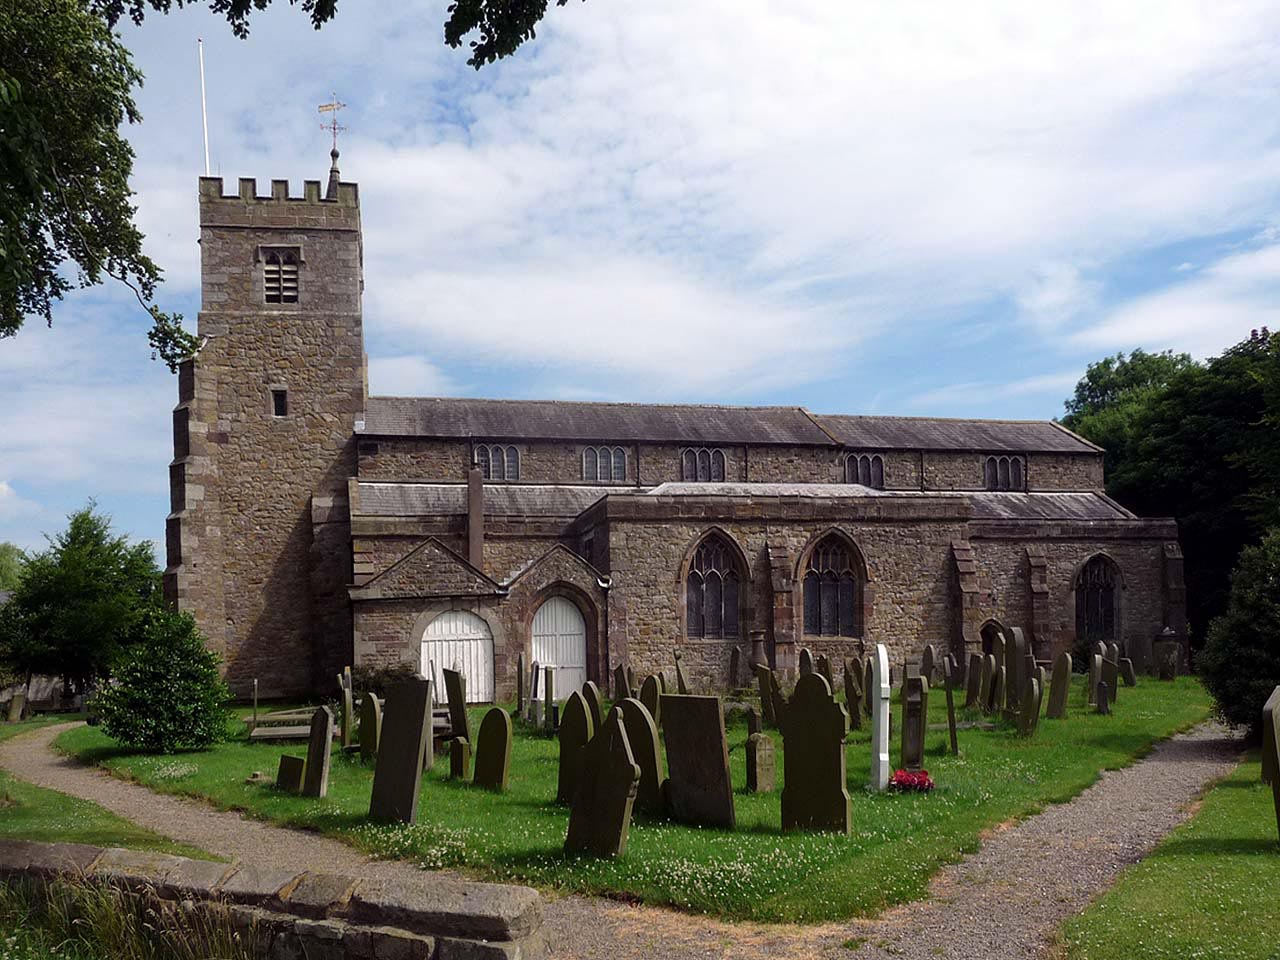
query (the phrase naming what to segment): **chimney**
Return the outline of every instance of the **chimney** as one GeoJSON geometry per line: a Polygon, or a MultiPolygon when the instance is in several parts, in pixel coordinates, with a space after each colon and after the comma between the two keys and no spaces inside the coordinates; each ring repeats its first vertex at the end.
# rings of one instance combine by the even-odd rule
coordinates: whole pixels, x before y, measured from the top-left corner
{"type": "Polygon", "coordinates": [[[467,503],[468,561],[476,568],[483,571],[484,567],[483,551],[484,541],[484,488],[482,471],[477,467],[471,467],[467,475],[467,503]]]}

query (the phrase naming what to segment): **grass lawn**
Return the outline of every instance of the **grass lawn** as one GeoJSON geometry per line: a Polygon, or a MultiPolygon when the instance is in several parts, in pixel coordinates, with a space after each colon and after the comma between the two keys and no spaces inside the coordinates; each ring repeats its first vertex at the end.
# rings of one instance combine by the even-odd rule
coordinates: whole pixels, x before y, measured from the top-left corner
{"type": "MultiPolygon", "coordinates": [[[[960,731],[961,756],[946,755],[945,698],[940,689],[930,695],[930,721],[945,726],[927,737],[927,765],[939,788],[929,795],[873,795],[864,790],[870,768],[869,725],[850,735],[846,761],[853,814],[852,836],[780,833],[780,796],[745,794],[745,720],[737,719],[728,725],[738,829],[728,832],[636,818],[625,857],[612,861],[564,858],[567,810],[554,804],[559,745],[554,740],[521,731],[514,742],[509,792],[499,796],[444,779],[449,764],[442,758],[424,779],[417,826],[377,826],[366,823],[372,771],[349,757],[334,756],[328,798],[316,801],[279,793],[271,786],[243,782],[252,771],[274,774],[280,754],[306,749],[233,741],[204,753],[155,758],[120,750],[97,728],[71,730],[59,739],[60,748],[159,790],[206,797],[221,807],[241,809],[276,822],[322,830],[382,856],[410,860],[430,868],[453,867],[480,878],[523,881],[545,888],[609,894],[735,918],[811,922],[877,913],[886,906],[921,898],[934,871],[976,849],[981,832],[1009,819],[1034,813],[1046,804],[1067,800],[1094,782],[1101,770],[1125,765],[1149,750],[1152,744],[1207,717],[1210,698],[1192,678],[1122,689],[1115,714],[1101,717],[1084,711],[1082,678],[1077,678],[1069,720],[1042,721],[1034,739],[1021,740],[1009,729],[960,731]]],[[[779,780],[782,772],[781,737],[774,732],[779,780]]],[[[898,760],[896,736],[890,758],[898,760]]],[[[895,706],[895,732],[901,711],[895,706]]]]}
{"type": "MultiPolygon", "coordinates": [[[[0,839],[19,839],[43,842],[69,842],[157,851],[202,859],[219,859],[203,851],[173,842],[113,814],[94,803],[26,783],[0,769],[0,839]]],[[[68,717],[50,716],[11,725],[0,723],[0,740],[55,723],[65,722],[68,717]]],[[[0,960],[7,957],[4,944],[0,941],[0,960]]]]}
{"type": "Polygon", "coordinates": [[[1277,960],[1280,955],[1280,850],[1271,787],[1260,782],[1260,763],[1256,753],[1207,794],[1198,815],[1168,836],[1150,857],[1129,868],[1107,894],[1063,929],[1070,960],[1182,960],[1187,957],[1213,960],[1277,960]]]}

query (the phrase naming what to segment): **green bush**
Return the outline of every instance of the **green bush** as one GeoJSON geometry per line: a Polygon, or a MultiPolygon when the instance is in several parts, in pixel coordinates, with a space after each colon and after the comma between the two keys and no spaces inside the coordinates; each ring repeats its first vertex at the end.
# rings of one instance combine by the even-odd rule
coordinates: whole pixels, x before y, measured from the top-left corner
{"type": "Polygon", "coordinates": [[[1244,548],[1232,576],[1229,601],[1226,611],[1210,623],[1205,646],[1198,661],[1204,683],[1215,699],[1220,714],[1232,725],[1248,727],[1251,737],[1260,733],[1261,711],[1266,699],[1280,682],[1280,528],[1272,528],[1258,546],[1244,548]]]}
{"type": "Polygon", "coordinates": [[[109,736],[134,749],[170,753],[181,749],[206,747],[226,737],[231,713],[228,708],[229,690],[219,674],[219,657],[208,649],[191,616],[160,606],[146,613],[140,641],[123,655],[115,670],[112,683],[95,698],[93,706],[101,718],[103,728],[109,736]]]}
{"type": "Polygon", "coordinates": [[[400,663],[394,665],[374,667],[357,666],[352,669],[352,684],[356,691],[372,693],[385,700],[387,688],[397,683],[415,676],[416,672],[410,664],[400,663]]]}

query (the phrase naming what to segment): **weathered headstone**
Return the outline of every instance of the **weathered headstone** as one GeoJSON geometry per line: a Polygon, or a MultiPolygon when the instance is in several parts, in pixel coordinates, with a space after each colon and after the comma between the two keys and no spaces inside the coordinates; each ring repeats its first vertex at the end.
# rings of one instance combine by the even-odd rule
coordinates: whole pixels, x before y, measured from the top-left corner
{"type": "Polygon", "coordinates": [[[1102,668],[1103,658],[1097,652],[1090,654],[1090,661],[1087,684],[1088,705],[1096,704],[1096,695],[1099,683],[1102,679],[1102,668]]]}
{"type": "Polygon", "coordinates": [[[1107,656],[1107,646],[1105,642],[1101,641],[1096,641],[1093,645],[1092,652],[1100,656],[1105,660],[1107,656]]]}
{"type": "Polygon", "coordinates": [[[1016,626],[1007,630],[1005,649],[1006,654],[1004,679],[1006,695],[1004,704],[1006,717],[1012,717],[1020,710],[1020,700],[1027,680],[1026,667],[1027,646],[1022,630],[1016,626]]]}
{"type": "Polygon", "coordinates": [[[638,698],[653,719],[656,725],[660,725],[660,702],[661,692],[658,676],[649,674],[641,685],[638,698]]]}
{"type": "Polygon", "coordinates": [[[754,668],[756,675],[763,719],[767,726],[776,727],[777,722],[773,712],[773,702],[771,686],[773,680],[772,673],[765,664],[756,664],[754,668]]]}
{"type": "Polygon", "coordinates": [[[1153,655],[1158,676],[1161,681],[1171,681],[1177,678],[1182,645],[1176,640],[1159,640],[1153,644],[1153,655]]]}
{"type": "Polygon", "coordinates": [[[629,698],[633,696],[626,669],[623,664],[619,664],[614,671],[614,697],[618,700],[629,698]]]}
{"type": "Polygon", "coordinates": [[[633,667],[629,663],[626,668],[626,672],[628,685],[628,689],[632,691],[634,696],[635,691],[638,691],[639,687],[636,681],[636,675],[633,667]]]}
{"type": "Polygon", "coordinates": [[[677,684],[677,692],[682,695],[687,695],[691,692],[689,687],[681,664],[682,654],[676,650],[675,659],[675,664],[677,684]]]}
{"type": "Polygon", "coordinates": [[[830,659],[827,655],[823,654],[817,657],[815,661],[815,671],[824,677],[828,682],[829,687],[834,691],[836,690],[830,659]]]}
{"type": "Polygon", "coordinates": [[[1018,716],[1018,731],[1023,736],[1031,736],[1037,728],[1042,704],[1043,688],[1038,678],[1032,678],[1027,682],[1018,716]]]}
{"type": "Polygon", "coordinates": [[[309,797],[325,797],[327,792],[333,734],[334,718],[328,708],[322,706],[314,713],[311,724],[302,794],[309,797]]]}
{"type": "Polygon", "coordinates": [[[1273,718],[1280,709],[1280,686],[1276,686],[1264,704],[1262,718],[1261,779],[1263,783],[1275,783],[1280,773],[1280,750],[1277,739],[1277,729],[1273,722],[1273,718]]]}
{"type": "Polygon", "coordinates": [[[1112,643],[1107,646],[1106,659],[1118,664],[1120,657],[1120,649],[1119,645],[1115,643],[1112,643]]]}
{"type": "Polygon", "coordinates": [[[597,730],[602,728],[604,718],[603,701],[599,689],[594,682],[589,680],[584,683],[581,693],[593,720],[593,728],[597,730]]]}
{"type": "Polygon", "coordinates": [[[647,709],[639,699],[629,698],[616,704],[605,722],[605,728],[612,722],[614,714],[621,712],[624,725],[634,761],[640,769],[641,774],[637,789],[635,806],[651,815],[661,815],[664,805],[663,771],[657,727],[647,709]]]}
{"type": "Polygon", "coordinates": [[[926,645],[923,651],[920,663],[920,673],[930,685],[936,683],[937,655],[935,645],[931,643],[926,645]]]}
{"type": "Polygon", "coordinates": [[[959,669],[957,662],[951,657],[946,662],[949,674],[945,682],[945,691],[948,721],[949,745],[952,756],[958,756],[958,747],[955,699],[955,691],[959,685],[958,673],[959,669]]]}
{"type": "Polygon", "coordinates": [[[991,713],[992,689],[996,667],[996,659],[993,653],[983,657],[980,675],[979,698],[978,707],[985,713],[991,713]]]}
{"type": "Polygon", "coordinates": [[[966,684],[966,694],[964,708],[973,708],[978,706],[980,702],[980,696],[984,670],[985,659],[980,653],[972,653],[969,657],[966,684]]]}
{"type": "Polygon", "coordinates": [[[769,735],[762,732],[755,732],[749,736],[746,743],[747,791],[751,793],[772,793],[776,785],[776,761],[773,741],[769,735]]]}
{"type": "Polygon", "coordinates": [[[1000,631],[996,631],[992,639],[990,655],[995,658],[995,669],[1006,663],[1006,639],[1004,633],[1000,631]]]}
{"type": "Polygon", "coordinates": [[[665,694],[660,698],[669,777],[666,784],[666,809],[673,819],[683,822],[731,829],[736,825],[726,737],[720,697],[665,694]]]}
{"type": "Polygon", "coordinates": [[[872,692],[874,675],[874,654],[865,657],[863,668],[863,693],[864,711],[867,718],[871,719],[873,715],[874,705],[872,692]]]}
{"type": "Polygon", "coordinates": [[[734,646],[731,651],[730,655],[728,688],[731,690],[737,689],[740,679],[741,653],[738,647],[734,646]]]}
{"type": "Polygon", "coordinates": [[[861,667],[855,662],[847,662],[844,674],[844,682],[847,711],[849,715],[851,728],[860,730],[862,723],[863,699],[861,667]]]}
{"type": "Polygon", "coordinates": [[[387,690],[374,774],[369,816],[374,820],[414,823],[418,806],[419,790],[425,755],[434,753],[432,745],[432,682],[419,676],[393,684],[387,690]]]}
{"type": "Polygon", "coordinates": [[[988,712],[995,713],[999,711],[999,704],[1005,702],[1006,698],[1007,677],[1005,667],[1001,666],[996,668],[993,674],[991,686],[991,703],[988,712]]]}
{"type": "Polygon", "coordinates": [[[1072,673],[1072,662],[1070,653],[1062,652],[1055,661],[1050,688],[1050,698],[1047,716],[1051,719],[1064,719],[1067,714],[1067,705],[1072,673]]]}
{"type": "Polygon", "coordinates": [[[555,689],[555,667],[546,665],[543,669],[543,675],[542,679],[543,689],[542,707],[543,713],[542,721],[547,730],[554,730],[556,715],[554,708],[556,704],[555,689]]]}
{"type": "Polygon", "coordinates": [[[527,696],[525,720],[535,726],[540,726],[540,689],[541,667],[535,660],[529,668],[530,678],[527,690],[527,696]]]}
{"type": "Polygon", "coordinates": [[[1109,659],[1104,659],[1102,665],[1102,679],[1107,685],[1108,694],[1110,698],[1110,705],[1115,705],[1117,696],[1119,681],[1119,669],[1116,661],[1109,659]]]}
{"type": "Polygon", "coordinates": [[[472,764],[472,747],[470,741],[465,738],[457,737],[450,742],[450,778],[463,781],[471,780],[472,764]]]}
{"type": "Polygon", "coordinates": [[[562,709],[558,734],[559,744],[559,764],[557,794],[557,803],[571,803],[577,790],[585,760],[585,749],[597,730],[581,693],[574,691],[567,698],[562,709]]]}
{"type": "Polygon", "coordinates": [[[814,658],[812,652],[807,648],[801,648],[798,660],[798,668],[800,676],[805,676],[813,673],[815,669],[814,664],[814,658]]]}
{"type": "Polygon", "coordinates": [[[607,726],[596,735],[588,746],[581,776],[572,802],[565,848],[566,853],[609,857],[622,855],[626,848],[632,810],[640,777],[640,770],[634,759],[621,716],[612,711],[607,726]]]}
{"type": "Polygon", "coordinates": [[[303,783],[305,767],[305,758],[284,755],[280,758],[275,785],[278,790],[291,793],[299,793],[303,783]]]}
{"type": "Polygon", "coordinates": [[[770,692],[772,703],[772,712],[778,729],[783,725],[788,707],[786,698],[778,681],[776,673],[771,672],[770,683],[770,692]]]}
{"type": "Polygon", "coordinates": [[[353,695],[352,690],[345,685],[340,692],[341,697],[340,708],[340,746],[345,750],[352,746],[355,721],[353,695]]]}
{"type": "Polygon", "coordinates": [[[748,730],[748,735],[763,732],[763,726],[760,712],[754,707],[748,707],[745,712],[748,730]]]}
{"type": "Polygon", "coordinates": [[[1137,676],[1135,666],[1133,662],[1130,658],[1121,658],[1119,661],[1119,672],[1122,680],[1125,686],[1132,687],[1137,686],[1137,676]]]}
{"type": "Polygon", "coordinates": [[[516,712],[516,717],[523,718],[525,714],[526,694],[526,665],[525,656],[523,652],[517,655],[516,682],[517,695],[516,712]]]}
{"type": "Polygon", "coordinates": [[[1100,714],[1110,714],[1110,691],[1105,680],[1098,680],[1095,696],[1096,712],[1100,714]]]}
{"type": "Polygon", "coordinates": [[[493,707],[486,713],[480,725],[476,747],[473,784],[498,792],[505,792],[507,788],[512,746],[512,729],[510,717],[503,708],[493,707]]]}
{"type": "Polygon", "coordinates": [[[453,736],[464,738],[471,742],[472,736],[466,706],[466,678],[458,671],[446,668],[443,672],[448,711],[453,736]]]}
{"type": "Polygon", "coordinates": [[[359,743],[361,757],[363,761],[376,760],[382,725],[382,702],[372,692],[366,692],[362,699],[360,711],[359,743]]]}
{"type": "Polygon", "coordinates": [[[872,758],[870,778],[870,788],[876,791],[887,790],[890,775],[889,738],[890,695],[888,655],[884,645],[876,643],[872,660],[872,676],[866,692],[867,699],[872,705],[872,758]]]}
{"type": "Polygon", "coordinates": [[[821,674],[814,673],[800,677],[790,701],[783,730],[784,744],[784,785],[781,797],[782,829],[789,830],[832,831],[848,834],[851,823],[851,803],[846,783],[845,744],[849,723],[846,711],[834,698],[830,686],[821,674]]]}
{"type": "Polygon", "coordinates": [[[901,767],[909,771],[923,770],[924,743],[927,725],[928,681],[925,676],[907,677],[905,682],[902,697],[903,727],[901,735],[901,767]]]}
{"type": "Polygon", "coordinates": [[[26,699],[26,695],[25,691],[17,691],[10,700],[7,719],[9,723],[17,723],[21,721],[25,707],[26,699]]]}

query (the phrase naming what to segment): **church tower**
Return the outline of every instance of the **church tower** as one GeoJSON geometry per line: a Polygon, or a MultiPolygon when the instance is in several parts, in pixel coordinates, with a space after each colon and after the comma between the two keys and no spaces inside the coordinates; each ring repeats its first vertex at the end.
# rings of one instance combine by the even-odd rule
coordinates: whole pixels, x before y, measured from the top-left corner
{"type": "Polygon", "coordinates": [[[356,469],[353,430],[364,415],[367,388],[362,329],[362,242],[357,185],[339,181],[336,148],[325,195],[318,181],[305,181],[302,196],[290,196],[288,181],[272,180],[270,196],[258,196],[254,179],[240,179],[237,194],[224,195],[222,178],[202,177],[199,186],[202,301],[197,330],[203,346],[179,371],[179,402],[173,413],[174,458],[170,467],[171,510],[166,524],[166,596],[194,617],[224,661],[224,672],[235,695],[246,696],[257,677],[262,695],[296,695],[318,687],[350,661],[352,636],[348,588],[352,576],[347,486],[356,469]]]}

